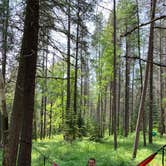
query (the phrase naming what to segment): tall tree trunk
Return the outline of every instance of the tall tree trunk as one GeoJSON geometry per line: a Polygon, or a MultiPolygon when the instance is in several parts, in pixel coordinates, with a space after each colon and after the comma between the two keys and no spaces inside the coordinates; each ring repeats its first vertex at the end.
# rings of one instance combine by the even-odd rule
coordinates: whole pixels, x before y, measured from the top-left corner
{"type": "MultiPolygon", "coordinates": [[[[128,55],[129,53],[129,49],[128,40],[126,36],[126,68],[125,70],[126,74],[125,78],[126,76],[125,87],[125,105],[124,120],[124,136],[126,137],[128,136],[129,128],[129,90],[130,74],[130,64],[128,56],[130,55],[128,55]]],[[[127,28],[126,26],[126,30],[127,32],[127,28]]]]}
{"type": "MultiPolygon", "coordinates": [[[[63,127],[61,128],[64,128],[65,122],[64,124],[65,120],[65,114],[64,101],[64,82],[62,79],[62,84],[61,93],[62,107],[62,125],[63,127]]],[[[63,66],[63,73],[62,77],[64,78],[64,63],[63,66]]]]}
{"type": "Polygon", "coordinates": [[[33,132],[32,136],[33,134],[33,140],[34,138],[37,142],[37,121],[36,112],[36,108],[34,111],[33,125],[33,132]]]}
{"type": "MultiPolygon", "coordinates": [[[[44,139],[43,138],[43,116],[44,110],[43,112],[44,104],[44,98],[42,95],[41,102],[40,115],[40,140],[44,139]]],[[[43,87],[42,86],[42,91],[43,91],[43,87]]],[[[44,92],[41,93],[43,94],[44,92]]]]}
{"type": "Polygon", "coordinates": [[[116,0],[114,0],[114,63],[113,70],[114,68],[113,72],[114,71],[113,88],[113,107],[114,115],[113,113],[114,120],[113,118],[114,122],[114,127],[113,125],[114,133],[114,148],[116,151],[117,147],[117,138],[116,123],[116,109],[117,111],[116,106],[116,100],[117,98],[116,89],[117,75],[116,77],[117,72],[116,67],[116,42],[117,44],[116,39],[116,0]]]}
{"type": "MultiPolygon", "coordinates": [[[[149,144],[152,144],[152,137],[153,121],[153,53],[150,58],[150,62],[152,63],[150,63],[149,76],[150,74],[149,79],[149,85],[150,83],[149,90],[149,101],[150,99],[149,106],[149,144]]],[[[151,0],[151,8],[152,10],[153,3],[151,0]]],[[[152,51],[153,49],[153,44],[152,46],[152,51]]]]}
{"type": "Polygon", "coordinates": [[[97,102],[97,108],[96,119],[97,133],[97,137],[100,138],[101,134],[100,136],[101,126],[101,101],[100,103],[101,99],[101,95],[99,92],[97,102]]]}
{"type": "Polygon", "coordinates": [[[52,107],[53,103],[51,101],[50,108],[50,117],[49,130],[49,140],[51,138],[52,132],[52,107]]]}
{"type": "Polygon", "coordinates": [[[118,114],[117,112],[117,129],[119,132],[120,126],[120,115],[121,105],[120,101],[121,95],[121,58],[119,54],[119,67],[118,82],[118,97],[117,110],[118,114]]]}
{"type": "MultiPolygon", "coordinates": [[[[137,34],[137,38],[138,50],[139,63],[140,73],[141,89],[141,93],[142,93],[143,87],[143,76],[142,69],[141,58],[141,54],[140,39],[140,29],[138,26],[137,34]]],[[[143,115],[143,126],[142,124],[143,128],[143,136],[144,146],[146,146],[146,128],[145,124],[146,126],[145,117],[145,112],[143,111],[144,112],[143,115]]],[[[137,12],[137,24],[139,27],[140,22],[139,11],[139,5],[138,0],[136,0],[137,12]]],[[[140,97],[141,99],[141,96],[140,97]]]]}
{"type": "MultiPolygon", "coordinates": [[[[47,73],[48,59],[48,45],[46,45],[46,56],[42,58],[44,58],[45,66],[44,65],[45,70],[43,71],[44,73],[45,78],[44,79],[44,86],[43,84],[44,88],[44,127],[43,131],[44,129],[43,134],[44,139],[47,135],[47,73]]],[[[48,31],[49,30],[46,30],[46,34],[48,35],[48,31]]],[[[47,41],[48,43],[48,36],[47,37],[46,39],[47,41]]]]}
{"type": "MultiPolygon", "coordinates": [[[[162,67],[160,65],[160,116],[159,129],[160,135],[163,136],[165,130],[164,117],[164,113],[163,98],[164,94],[163,93],[164,85],[163,74],[164,72],[162,67]]],[[[162,53],[163,55],[162,46],[162,39],[161,28],[160,30],[160,53],[159,51],[160,55],[160,63],[162,63],[163,59],[162,53]]]]}
{"type": "Polygon", "coordinates": [[[70,9],[70,0],[66,0],[68,4],[68,12],[67,10],[68,16],[68,22],[67,37],[67,92],[66,107],[66,112],[65,125],[66,123],[65,132],[66,132],[64,136],[64,139],[67,140],[68,140],[69,136],[70,138],[68,131],[69,133],[69,129],[71,122],[71,120],[72,116],[71,118],[70,102],[70,97],[71,99],[70,92],[70,31],[71,27],[70,29],[71,24],[70,26],[71,22],[70,9]]]}
{"type": "Polygon", "coordinates": [[[106,120],[107,106],[107,87],[108,89],[107,84],[105,88],[105,92],[104,95],[105,93],[104,97],[104,101],[103,112],[102,123],[103,121],[102,132],[103,130],[102,136],[104,137],[106,126],[106,120]]]}
{"type": "Polygon", "coordinates": [[[30,166],[31,162],[32,130],[32,123],[34,108],[34,98],[35,84],[36,62],[37,57],[38,35],[38,31],[39,27],[38,23],[39,19],[39,0],[27,0],[26,4],[27,4],[26,8],[25,17],[24,30],[21,49],[21,53],[17,78],[15,94],[11,119],[9,137],[7,166],[16,166],[16,161],[18,149],[19,139],[19,135],[21,128],[22,123],[22,133],[20,142],[21,142],[20,146],[19,165],[30,166]]]}
{"type": "Polygon", "coordinates": [[[152,137],[153,123],[153,53],[151,56],[150,63],[151,61],[150,66],[150,72],[149,70],[150,74],[150,83],[149,81],[150,85],[150,90],[149,88],[150,92],[150,95],[149,93],[150,97],[149,112],[149,144],[152,144],[152,137]]]}
{"type": "Polygon", "coordinates": [[[3,38],[2,47],[2,73],[4,81],[5,84],[6,68],[7,52],[7,46],[8,48],[7,44],[8,30],[9,14],[9,0],[3,0],[4,12],[4,16],[3,14],[4,19],[3,23],[3,27],[2,40],[3,38]]]}
{"type": "MultiPolygon", "coordinates": [[[[42,91],[41,94],[42,94],[41,99],[40,115],[40,139],[41,141],[44,137],[44,115],[45,101],[45,86],[43,82],[42,81],[41,90],[42,91]]],[[[42,76],[45,77],[45,52],[43,49],[42,56],[42,76]]],[[[43,41],[42,45],[44,49],[45,46],[45,43],[43,41]]],[[[44,38],[43,39],[44,41],[44,38]]]]}
{"type": "Polygon", "coordinates": [[[112,121],[113,117],[112,119],[112,83],[110,83],[110,89],[109,87],[110,92],[109,95],[110,93],[109,97],[110,95],[109,100],[109,111],[110,109],[109,114],[109,125],[108,126],[109,128],[108,133],[109,131],[109,136],[113,133],[111,132],[112,130],[112,123],[113,125],[112,121]]]}
{"type": "Polygon", "coordinates": [[[26,166],[30,166],[31,164],[31,160],[32,140],[32,126],[34,109],[34,105],[35,85],[35,81],[36,69],[37,59],[38,41],[39,21],[39,0],[27,0],[26,16],[25,21],[25,30],[24,32],[25,38],[22,39],[24,43],[24,39],[27,44],[26,48],[29,53],[31,53],[31,54],[27,56],[24,53],[24,67],[25,71],[24,76],[24,86],[23,107],[24,105],[23,114],[23,120],[21,134],[20,146],[19,151],[18,162],[18,166],[22,166],[22,165],[26,166]]]}
{"type": "Polygon", "coordinates": [[[3,158],[2,165],[6,166],[7,162],[7,147],[8,139],[7,141],[8,131],[8,116],[6,106],[6,100],[5,89],[5,85],[2,73],[0,71],[0,100],[1,98],[0,103],[0,107],[2,118],[2,127],[3,135],[2,142],[4,146],[3,153],[3,158]]]}
{"type": "Polygon", "coordinates": [[[2,106],[2,112],[0,112],[0,142],[2,138],[3,147],[4,145],[3,154],[3,158],[2,165],[6,165],[7,156],[7,145],[8,139],[7,141],[8,135],[8,115],[6,105],[5,89],[6,75],[6,69],[7,51],[7,43],[8,31],[9,13],[9,0],[3,0],[4,11],[3,14],[4,12],[3,18],[4,16],[3,24],[2,41],[2,73],[0,73],[0,86],[2,98],[1,98],[2,100],[0,101],[2,106]],[[2,124],[1,122],[2,119],[2,124]],[[2,131],[1,129],[2,127],[2,131]]]}
{"type": "Polygon", "coordinates": [[[134,111],[134,86],[135,72],[135,62],[133,62],[133,67],[132,80],[132,95],[131,99],[132,103],[131,107],[130,120],[130,131],[133,132],[133,121],[134,115],[133,117],[134,111]]]}
{"type": "MultiPolygon", "coordinates": [[[[47,103],[47,96],[44,96],[44,121],[43,126],[44,124],[43,128],[44,126],[43,131],[43,138],[46,138],[47,130],[47,107],[46,109],[47,103]]],[[[46,93],[46,91],[44,92],[46,93]]],[[[45,79],[46,79],[46,78],[45,77],[45,79]]],[[[46,90],[46,89],[45,88],[45,90],[46,90]]],[[[47,94],[45,94],[45,95],[46,95],[47,94]]]]}
{"type": "MultiPolygon", "coordinates": [[[[74,128],[77,129],[77,126],[75,125],[79,124],[77,122],[77,86],[78,70],[78,59],[79,43],[79,30],[80,18],[79,14],[80,16],[80,7],[79,0],[78,0],[77,5],[78,5],[77,8],[78,8],[77,11],[78,9],[77,14],[77,27],[76,32],[77,30],[76,35],[76,46],[75,61],[75,71],[74,75],[75,73],[74,88],[74,103],[73,107],[74,111],[74,126],[75,124],[74,128]]],[[[76,132],[78,132],[74,130],[74,139],[76,136],[76,132]]]]}
{"type": "MultiPolygon", "coordinates": [[[[137,121],[136,130],[136,134],[134,143],[133,154],[133,158],[135,158],[136,157],[138,144],[139,138],[139,134],[141,121],[143,114],[144,110],[144,106],[146,95],[147,86],[148,82],[148,78],[150,67],[150,63],[151,57],[153,53],[153,47],[154,31],[154,23],[153,21],[150,25],[150,29],[149,42],[148,55],[148,59],[147,57],[148,62],[146,66],[145,73],[145,77],[144,84],[142,92],[140,104],[139,109],[137,121]]],[[[152,10],[151,19],[152,21],[155,17],[156,0],[152,0],[152,10]]]]}

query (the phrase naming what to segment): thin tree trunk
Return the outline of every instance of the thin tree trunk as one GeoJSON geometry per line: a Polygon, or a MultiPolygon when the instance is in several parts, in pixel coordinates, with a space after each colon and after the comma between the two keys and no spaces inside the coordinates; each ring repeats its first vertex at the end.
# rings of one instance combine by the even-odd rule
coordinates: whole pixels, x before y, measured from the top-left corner
{"type": "Polygon", "coordinates": [[[118,87],[118,97],[117,110],[118,111],[117,116],[117,129],[119,132],[120,126],[120,112],[121,108],[120,104],[121,92],[121,63],[120,59],[121,59],[119,54],[119,72],[118,76],[119,74],[118,87]]]}
{"type": "MultiPolygon", "coordinates": [[[[45,72],[44,76],[45,74],[44,85],[44,134],[43,132],[44,139],[46,137],[47,133],[47,67],[48,63],[47,65],[48,61],[47,63],[48,59],[47,61],[48,57],[48,51],[46,51],[45,63],[45,67],[44,74],[45,72]]],[[[45,47],[47,47],[46,50],[48,50],[48,46],[45,47]]]]}
{"type": "Polygon", "coordinates": [[[34,112],[33,125],[33,137],[37,142],[37,122],[36,113],[36,109],[34,112]]]}
{"type": "MultiPolygon", "coordinates": [[[[44,117],[43,130],[43,138],[46,138],[47,130],[46,132],[47,128],[47,107],[46,109],[47,103],[47,99],[46,95],[45,93],[44,99],[44,104],[43,102],[44,106],[43,104],[44,108],[44,117]]],[[[45,88],[45,92],[46,94],[46,86],[45,88]]],[[[46,78],[45,79],[46,81],[46,78]]]]}
{"type": "MultiPolygon", "coordinates": [[[[151,61],[149,69],[149,85],[150,83],[149,88],[149,101],[150,99],[149,106],[149,144],[152,144],[152,137],[153,121],[153,116],[152,118],[153,114],[153,53],[150,58],[150,63],[151,61]]],[[[153,6],[153,1],[151,0],[151,11],[153,6]]],[[[153,49],[153,44],[152,46],[152,51],[153,49]]],[[[153,25],[154,27],[154,22],[153,25]]]]}
{"type": "Polygon", "coordinates": [[[71,112],[70,107],[70,97],[71,99],[70,90],[70,28],[71,30],[70,26],[71,22],[70,9],[70,0],[66,0],[68,4],[68,12],[67,10],[68,16],[68,22],[67,37],[67,92],[66,107],[66,113],[65,124],[66,124],[65,128],[65,132],[66,132],[64,136],[64,139],[67,140],[68,140],[69,136],[70,138],[68,131],[69,133],[68,129],[69,130],[68,128],[70,127],[71,119],[72,118],[70,112],[71,112]]]}
{"type": "Polygon", "coordinates": [[[103,111],[103,115],[102,119],[103,123],[102,129],[103,133],[102,132],[103,137],[104,137],[106,125],[106,120],[107,106],[107,85],[105,88],[104,102],[103,111]]]}
{"type": "MultiPolygon", "coordinates": [[[[80,18],[79,13],[80,15],[80,7],[79,0],[78,1],[78,6],[76,7],[78,7],[77,11],[78,9],[77,14],[77,27],[76,32],[77,30],[76,35],[76,48],[75,63],[75,71],[74,75],[75,73],[74,88],[74,103],[73,107],[74,111],[74,124],[75,126],[74,125],[75,130],[77,127],[77,123],[78,125],[77,120],[77,92],[78,94],[77,90],[77,86],[78,70],[78,59],[79,43],[79,30],[80,18]]],[[[76,132],[78,131],[74,131],[74,140],[76,136],[76,132]]]]}
{"type": "Polygon", "coordinates": [[[134,111],[134,86],[135,72],[135,62],[133,62],[133,69],[132,82],[132,100],[131,98],[132,103],[131,107],[130,120],[130,131],[133,132],[133,121],[134,115],[133,117],[134,111]]]}
{"type": "MultiPolygon", "coordinates": [[[[44,97],[42,96],[41,100],[41,104],[40,117],[40,140],[44,139],[43,138],[43,113],[44,101],[44,97]]],[[[43,93],[42,92],[42,94],[43,94],[43,93]]]]}
{"type": "Polygon", "coordinates": [[[1,80],[0,83],[1,94],[0,95],[2,95],[1,102],[0,100],[2,107],[1,105],[2,111],[1,113],[0,111],[0,122],[3,121],[0,124],[0,129],[2,128],[2,130],[0,130],[0,141],[2,140],[3,146],[4,146],[3,153],[3,158],[2,165],[4,165],[5,166],[7,162],[7,147],[8,139],[7,141],[8,135],[8,115],[6,105],[5,88],[6,73],[6,69],[7,51],[7,43],[8,31],[9,13],[9,0],[5,0],[3,1],[4,11],[4,20],[3,25],[2,40],[3,38],[2,47],[2,73],[0,73],[1,80]]]}
{"type": "Polygon", "coordinates": [[[113,107],[114,115],[113,113],[114,120],[113,118],[114,122],[114,127],[113,125],[114,133],[114,148],[116,151],[117,147],[117,138],[116,123],[116,110],[117,112],[116,105],[116,101],[117,97],[116,90],[117,77],[116,74],[117,74],[116,70],[117,72],[116,67],[116,42],[117,44],[116,39],[116,0],[114,0],[114,63],[113,70],[114,68],[113,72],[114,71],[113,88],[113,107]]]}
{"type": "Polygon", "coordinates": [[[2,129],[3,133],[2,137],[3,135],[2,142],[4,147],[3,152],[3,158],[2,165],[5,166],[7,165],[7,147],[8,139],[7,141],[8,131],[8,116],[6,106],[6,100],[5,89],[5,85],[2,73],[0,71],[0,100],[1,98],[0,103],[0,107],[2,118],[2,129]]]}
{"type": "Polygon", "coordinates": [[[109,100],[110,100],[109,104],[110,103],[109,107],[110,105],[109,110],[110,108],[109,115],[109,126],[108,124],[109,130],[108,129],[109,133],[109,137],[112,133],[111,134],[112,124],[112,83],[110,83],[110,89],[109,87],[110,93],[109,97],[110,96],[109,100]]]}
{"type": "MultiPolygon", "coordinates": [[[[160,115],[159,130],[161,136],[163,136],[165,130],[164,117],[164,108],[163,103],[162,99],[163,101],[163,95],[164,97],[163,93],[164,85],[163,75],[164,71],[163,73],[163,69],[164,68],[160,67],[160,112],[159,116],[160,115]]],[[[162,39],[161,28],[160,30],[160,53],[159,51],[160,55],[160,62],[161,64],[163,60],[162,53],[163,55],[162,46],[162,39]]]]}
{"type": "MultiPolygon", "coordinates": [[[[136,5],[137,3],[136,7],[137,5],[137,23],[138,27],[137,34],[138,51],[138,57],[140,58],[139,61],[140,74],[141,88],[141,93],[143,89],[143,76],[142,69],[141,58],[141,54],[140,39],[140,29],[139,24],[140,24],[139,9],[139,5],[138,0],[136,0],[136,5]]],[[[145,117],[145,112],[143,111],[144,112],[143,115],[143,136],[144,146],[146,146],[146,128],[145,124],[146,126],[145,117]]],[[[141,99],[141,96],[140,97],[141,99]]]]}
{"type": "MultiPolygon", "coordinates": [[[[65,122],[64,124],[65,120],[65,114],[64,101],[64,82],[62,81],[61,95],[62,105],[62,123],[63,129],[65,124],[65,122]]],[[[64,79],[64,64],[63,67],[63,76],[62,76],[64,79]]]]}
{"type": "MultiPolygon", "coordinates": [[[[129,51],[128,40],[126,36],[126,68],[125,70],[126,74],[125,89],[125,107],[124,122],[124,136],[126,137],[128,136],[129,128],[129,89],[130,73],[130,68],[129,59],[127,57],[129,53],[129,51]]],[[[126,33],[127,31],[127,26],[126,28],[126,33]]]]}
{"type": "Polygon", "coordinates": [[[6,77],[5,79],[6,73],[6,68],[7,52],[7,46],[8,48],[7,44],[8,30],[9,14],[9,0],[3,0],[4,10],[4,18],[3,27],[2,40],[3,38],[2,47],[2,73],[4,80],[4,84],[6,79],[6,77]]]}
{"type": "MultiPolygon", "coordinates": [[[[145,73],[145,77],[144,84],[142,92],[140,104],[139,109],[137,121],[136,130],[136,134],[134,143],[133,154],[133,158],[135,158],[136,157],[138,144],[139,138],[139,134],[141,121],[143,114],[144,110],[144,106],[146,95],[147,86],[148,82],[148,76],[150,68],[150,63],[149,63],[151,59],[151,57],[153,53],[153,47],[154,31],[154,23],[153,21],[150,25],[150,29],[149,42],[148,55],[148,59],[147,57],[148,62],[146,66],[145,73]]],[[[151,19],[152,20],[153,20],[155,16],[156,0],[153,0],[151,19]]]]}
{"type": "Polygon", "coordinates": [[[52,132],[52,107],[53,103],[51,101],[50,108],[50,118],[49,131],[49,140],[51,138],[52,132]]]}
{"type": "Polygon", "coordinates": [[[149,112],[149,144],[152,144],[152,140],[153,142],[152,137],[153,123],[153,53],[151,56],[150,63],[151,61],[150,66],[150,72],[149,70],[150,74],[150,83],[149,81],[150,85],[150,95],[149,93],[150,97],[149,112]]]}

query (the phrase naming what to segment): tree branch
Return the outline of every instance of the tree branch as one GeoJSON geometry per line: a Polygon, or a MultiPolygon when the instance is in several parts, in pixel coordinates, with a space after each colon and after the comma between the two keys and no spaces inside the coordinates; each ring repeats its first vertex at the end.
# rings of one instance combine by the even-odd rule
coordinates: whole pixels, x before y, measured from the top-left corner
{"type": "Polygon", "coordinates": [[[124,56],[122,57],[132,59],[136,60],[140,60],[144,62],[151,63],[157,66],[162,67],[166,67],[166,65],[164,64],[159,63],[155,62],[153,62],[140,58],[135,56],[133,57],[128,56],[124,56]]]}
{"type": "Polygon", "coordinates": [[[140,25],[134,27],[134,28],[127,32],[121,35],[121,37],[127,37],[125,36],[129,35],[137,29],[139,28],[147,25],[158,20],[166,18],[166,15],[164,15],[159,17],[158,17],[148,22],[140,24],[140,25]]]}
{"type": "Polygon", "coordinates": [[[160,29],[166,29],[166,27],[162,27],[156,26],[153,28],[160,29]]]}
{"type": "MultiPolygon", "coordinates": [[[[48,76],[47,77],[43,76],[37,75],[36,78],[46,79],[50,79],[61,80],[67,80],[67,78],[56,77],[48,76]]],[[[72,77],[70,77],[70,79],[75,79],[72,77]]]]}

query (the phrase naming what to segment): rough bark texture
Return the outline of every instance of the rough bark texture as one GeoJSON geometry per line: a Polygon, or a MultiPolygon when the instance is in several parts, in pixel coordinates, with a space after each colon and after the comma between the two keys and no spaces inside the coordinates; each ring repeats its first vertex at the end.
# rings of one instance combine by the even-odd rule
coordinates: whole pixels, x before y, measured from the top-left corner
{"type": "Polygon", "coordinates": [[[21,134],[20,146],[19,151],[18,162],[18,166],[30,166],[31,164],[31,158],[32,138],[32,125],[33,121],[34,105],[35,85],[36,66],[37,58],[38,40],[39,20],[39,0],[27,0],[26,16],[25,21],[25,25],[23,43],[25,40],[26,46],[25,48],[27,52],[26,51],[23,55],[24,65],[24,73],[23,82],[24,88],[23,105],[24,109],[23,110],[23,120],[21,134]],[[28,57],[27,55],[28,52],[28,57]]]}
{"type": "Polygon", "coordinates": [[[31,146],[32,128],[32,124],[34,105],[34,99],[35,79],[36,61],[37,55],[38,27],[38,16],[39,4],[38,0],[27,0],[26,5],[27,3],[26,9],[26,13],[24,25],[24,32],[22,41],[20,61],[19,62],[19,66],[17,79],[14,99],[13,108],[11,117],[9,137],[8,151],[7,162],[8,160],[7,166],[15,166],[18,152],[19,137],[21,128],[21,124],[23,123],[22,134],[20,152],[22,158],[20,158],[23,163],[18,165],[30,166],[31,162],[31,146]],[[25,121],[22,123],[22,118],[25,121]],[[23,115],[24,112],[24,117],[23,115]]]}

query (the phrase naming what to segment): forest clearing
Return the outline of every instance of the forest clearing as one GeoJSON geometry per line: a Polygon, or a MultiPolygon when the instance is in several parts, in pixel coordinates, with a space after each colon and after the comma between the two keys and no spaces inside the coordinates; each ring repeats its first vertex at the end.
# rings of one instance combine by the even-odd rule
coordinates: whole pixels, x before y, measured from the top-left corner
{"type": "MultiPolygon", "coordinates": [[[[133,160],[131,156],[132,151],[132,147],[133,141],[129,141],[134,139],[134,135],[131,135],[126,139],[121,136],[119,139],[119,147],[117,151],[114,151],[113,144],[113,137],[106,137],[100,142],[89,141],[89,138],[84,138],[83,140],[79,140],[75,141],[71,144],[63,141],[62,135],[57,136],[43,141],[38,140],[37,142],[33,142],[32,155],[32,166],[45,166],[51,166],[54,162],[61,166],[85,166],[89,158],[94,157],[96,160],[96,166],[115,166],[113,165],[121,166],[135,166],[158,149],[165,143],[165,137],[161,139],[157,135],[154,139],[154,145],[148,145],[147,147],[143,147],[143,141],[140,141],[140,145],[138,149],[138,157],[133,160]],[[46,158],[44,163],[44,157],[46,158]]],[[[150,166],[162,166],[162,154],[161,151],[149,165],[150,166]]],[[[141,140],[143,140],[141,135],[141,140]]]]}
{"type": "Polygon", "coordinates": [[[2,166],[77,166],[112,166],[147,166],[166,166],[166,49],[166,0],[161,0],[0,0],[0,7],[0,153],[2,166]]]}

